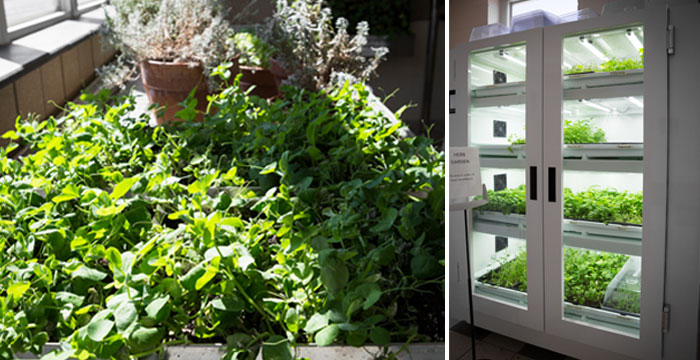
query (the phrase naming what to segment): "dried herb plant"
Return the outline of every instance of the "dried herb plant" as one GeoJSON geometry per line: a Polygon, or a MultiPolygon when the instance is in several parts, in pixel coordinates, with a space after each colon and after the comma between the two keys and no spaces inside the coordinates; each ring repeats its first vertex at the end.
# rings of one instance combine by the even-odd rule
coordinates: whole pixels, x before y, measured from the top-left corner
{"type": "Polygon", "coordinates": [[[105,12],[107,25],[106,34],[111,44],[124,53],[128,59],[135,63],[147,60],[159,60],[169,62],[188,62],[201,63],[207,71],[233,55],[233,48],[228,42],[230,27],[225,17],[225,9],[219,0],[113,0],[113,9],[106,8],[105,12]]]}
{"type": "Polygon", "coordinates": [[[358,23],[356,35],[350,36],[347,32],[349,22],[343,18],[336,18],[334,27],[331,10],[323,5],[323,0],[295,0],[290,3],[286,0],[278,0],[276,10],[267,27],[264,37],[279,50],[278,59],[290,74],[288,81],[292,85],[311,90],[325,89],[337,79],[351,79],[357,81],[364,81],[370,78],[388,51],[385,47],[374,48],[374,58],[366,58],[362,56],[362,48],[366,45],[369,26],[366,21],[358,23]]]}

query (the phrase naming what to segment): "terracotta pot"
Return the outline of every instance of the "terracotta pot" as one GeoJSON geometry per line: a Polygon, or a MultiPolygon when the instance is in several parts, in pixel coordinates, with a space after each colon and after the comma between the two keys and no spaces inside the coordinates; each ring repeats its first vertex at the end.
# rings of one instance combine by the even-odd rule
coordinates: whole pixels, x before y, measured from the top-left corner
{"type": "Polygon", "coordinates": [[[148,60],[140,64],[143,85],[150,103],[166,107],[162,117],[157,117],[155,122],[159,125],[169,121],[183,121],[175,118],[175,114],[183,108],[177,104],[185,100],[196,85],[197,89],[194,95],[198,102],[196,108],[199,112],[196,120],[201,121],[207,106],[207,96],[209,92],[202,66],[194,63],[177,63],[148,60]]]}
{"type": "Polygon", "coordinates": [[[250,94],[258,96],[262,98],[270,99],[278,97],[280,94],[280,86],[281,80],[286,79],[287,75],[281,65],[273,59],[270,59],[270,64],[269,69],[249,66],[239,66],[242,76],[239,84],[239,88],[244,91],[248,90],[251,86],[255,85],[255,87],[250,94]]]}

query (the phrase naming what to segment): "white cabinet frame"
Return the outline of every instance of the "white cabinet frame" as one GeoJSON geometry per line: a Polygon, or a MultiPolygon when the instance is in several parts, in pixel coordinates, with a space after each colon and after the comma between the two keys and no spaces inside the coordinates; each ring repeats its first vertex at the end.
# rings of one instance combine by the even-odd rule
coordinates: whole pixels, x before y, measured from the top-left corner
{"type": "MultiPolygon", "coordinates": [[[[517,33],[476,41],[461,45],[451,52],[450,67],[450,90],[455,90],[453,97],[454,114],[450,114],[450,146],[460,146],[469,145],[470,87],[470,55],[477,51],[522,44],[526,45],[526,91],[525,95],[526,113],[526,152],[525,171],[527,195],[526,212],[527,236],[526,234],[528,288],[527,295],[527,309],[474,293],[474,322],[481,327],[491,317],[514,322],[532,329],[540,331],[544,331],[544,294],[542,216],[542,172],[541,168],[542,156],[542,58],[543,54],[542,41],[543,34],[542,29],[534,29],[517,33]],[[532,200],[530,196],[533,185],[530,183],[531,171],[536,171],[538,199],[532,200]]],[[[464,220],[462,212],[450,212],[450,295],[451,317],[461,319],[469,318],[465,315],[468,304],[465,274],[466,260],[466,251],[464,243],[464,220]]],[[[471,230],[471,214],[468,214],[470,232],[471,230]]],[[[470,236],[470,247],[474,237],[470,236]]]]}
{"type": "MultiPolygon", "coordinates": [[[[527,138],[526,147],[528,286],[528,311],[478,295],[474,296],[475,322],[477,326],[579,358],[612,359],[662,359],[662,324],[663,314],[668,166],[668,60],[666,50],[667,9],[664,5],[652,8],[530,30],[462,44],[451,51],[449,66],[450,90],[456,91],[451,100],[456,112],[450,114],[450,146],[468,146],[470,96],[469,91],[469,54],[477,50],[523,43],[527,44],[526,126],[527,138]],[[625,171],[635,172],[644,169],[644,200],[641,252],[642,258],[642,294],[639,338],[563,318],[563,237],[562,168],[573,170],[625,171]],[[626,26],[635,24],[644,26],[644,116],[643,161],[598,161],[598,165],[562,159],[562,103],[564,96],[562,69],[563,38],[569,35],[626,26]],[[530,166],[537,168],[538,198],[534,203],[530,199],[530,166]],[[555,168],[555,202],[548,202],[548,170],[555,168]]],[[[450,212],[449,249],[450,322],[468,319],[467,313],[464,229],[463,212],[450,212]]]]}
{"type": "Polygon", "coordinates": [[[559,25],[545,29],[544,34],[544,161],[543,169],[555,168],[555,184],[550,184],[547,177],[543,178],[545,189],[555,185],[555,202],[544,201],[545,292],[545,332],[593,346],[641,359],[659,359],[662,355],[662,327],[666,225],[667,145],[667,65],[666,42],[666,13],[662,7],[559,25]],[[562,165],[566,166],[562,158],[562,108],[563,92],[561,68],[564,36],[636,24],[644,26],[644,142],[643,159],[644,181],[642,261],[642,286],[640,328],[639,338],[563,319],[563,247],[562,240],[563,206],[562,165]]]}

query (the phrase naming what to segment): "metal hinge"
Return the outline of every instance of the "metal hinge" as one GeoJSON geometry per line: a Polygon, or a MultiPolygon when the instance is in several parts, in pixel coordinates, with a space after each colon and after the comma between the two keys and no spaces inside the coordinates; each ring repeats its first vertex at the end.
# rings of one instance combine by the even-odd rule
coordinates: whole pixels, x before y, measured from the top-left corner
{"type": "Polygon", "coordinates": [[[667,55],[671,55],[675,54],[675,26],[673,25],[668,25],[667,28],[667,55]]]}
{"type": "Polygon", "coordinates": [[[662,331],[665,335],[669,330],[670,314],[670,306],[668,305],[664,305],[663,309],[662,324],[662,331]]]}

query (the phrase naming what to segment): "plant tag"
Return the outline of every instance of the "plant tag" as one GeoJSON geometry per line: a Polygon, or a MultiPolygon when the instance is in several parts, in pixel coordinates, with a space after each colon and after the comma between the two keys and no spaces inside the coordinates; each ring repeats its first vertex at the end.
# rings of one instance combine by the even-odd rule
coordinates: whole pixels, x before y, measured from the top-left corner
{"type": "Polygon", "coordinates": [[[480,166],[478,148],[474,147],[450,147],[449,167],[450,173],[449,177],[450,181],[450,201],[456,200],[463,201],[467,200],[469,196],[481,195],[481,189],[480,166]]]}

